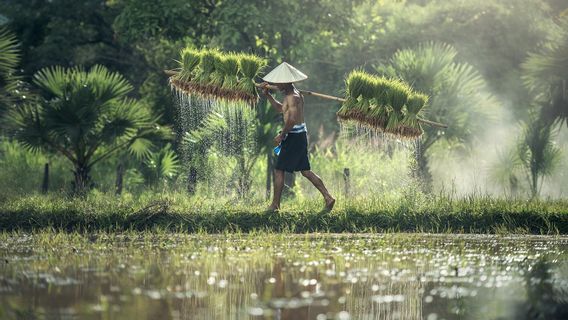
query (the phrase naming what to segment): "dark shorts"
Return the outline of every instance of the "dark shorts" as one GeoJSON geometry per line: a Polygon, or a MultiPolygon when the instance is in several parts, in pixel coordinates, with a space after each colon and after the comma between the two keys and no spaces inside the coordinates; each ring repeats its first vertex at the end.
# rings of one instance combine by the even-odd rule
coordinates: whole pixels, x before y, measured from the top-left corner
{"type": "Polygon", "coordinates": [[[289,133],[281,145],[281,150],[277,160],[275,169],[289,172],[311,170],[308,158],[308,153],[307,132],[301,133],[289,133]]]}

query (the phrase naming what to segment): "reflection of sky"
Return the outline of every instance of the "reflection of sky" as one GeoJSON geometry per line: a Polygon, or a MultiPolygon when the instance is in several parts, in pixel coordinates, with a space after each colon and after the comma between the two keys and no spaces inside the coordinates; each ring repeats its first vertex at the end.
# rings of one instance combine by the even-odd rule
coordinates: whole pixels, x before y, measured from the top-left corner
{"type": "Polygon", "coordinates": [[[107,314],[114,318],[131,318],[138,314],[179,319],[195,316],[199,319],[267,318],[272,319],[506,319],[520,319],[531,312],[553,318],[568,310],[566,303],[568,283],[567,239],[556,237],[511,237],[455,235],[272,235],[268,234],[246,235],[197,236],[174,234],[142,234],[138,236],[111,235],[84,237],[62,235],[49,242],[39,236],[8,236],[0,246],[0,256],[4,257],[0,270],[0,311],[8,315],[23,311],[38,315],[96,317],[107,314]]]}

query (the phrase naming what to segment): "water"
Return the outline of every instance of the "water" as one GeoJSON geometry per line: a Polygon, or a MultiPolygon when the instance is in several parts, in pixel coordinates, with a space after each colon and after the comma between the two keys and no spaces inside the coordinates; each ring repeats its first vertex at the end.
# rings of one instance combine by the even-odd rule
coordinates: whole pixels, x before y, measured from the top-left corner
{"type": "Polygon", "coordinates": [[[381,130],[371,127],[367,125],[358,123],[354,121],[339,121],[340,131],[339,137],[348,140],[353,144],[357,144],[372,149],[379,149],[387,146],[419,152],[421,138],[407,138],[384,132],[381,130]]]}
{"type": "Polygon", "coordinates": [[[568,311],[568,237],[392,234],[314,235],[263,234],[231,235],[139,234],[97,234],[85,235],[49,233],[45,234],[3,234],[0,246],[0,318],[15,319],[252,319],[532,319],[541,314],[543,319],[564,319],[568,311]]]}

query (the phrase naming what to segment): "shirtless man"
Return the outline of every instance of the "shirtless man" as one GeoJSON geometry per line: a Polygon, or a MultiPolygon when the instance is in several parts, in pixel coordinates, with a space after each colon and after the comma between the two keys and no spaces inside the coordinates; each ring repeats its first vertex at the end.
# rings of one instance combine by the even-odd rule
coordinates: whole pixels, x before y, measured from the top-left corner
{"type": "Polygon", "coordinates": [[[320,191],[324,198],[325,202],[325,210],[331,211],[335,203],[335,199],[331,195],[325,186],[321,178],[311,171],[310,165],[307,152],[307,134],[306,125],[304,119],[304,101],[303,97],[293,84],[293,82],[300,81],[308,77],[293,67],[284,62],[278,67],[262,79],[269,82],[263,82],[263,93],[271,104],[279,113],[283,113],[284,119],[284,127],[280,133],[274,138],[274,143],[277,145],[281,144],[281,148],[274,171],[274,195],[272,203],[267,210],[274,211],[279,210],[282,192],[284,184],[284,177],[285,171],[290,172],[299,171],[305,177],[320,191]],[[284,99],[282,103],[276,100],[269,92],[268,88],[266,87],[269,83],[277,86],[280,91],[285,95],[284,99]],[[276,75],[272,74],[276,71],[276,75]]]}

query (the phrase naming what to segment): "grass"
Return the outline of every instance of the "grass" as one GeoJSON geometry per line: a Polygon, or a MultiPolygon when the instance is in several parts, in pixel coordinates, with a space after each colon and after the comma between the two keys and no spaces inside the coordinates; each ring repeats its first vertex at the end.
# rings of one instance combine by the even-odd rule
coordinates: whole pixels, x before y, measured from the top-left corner
{"type": "Polygon", "coordinates": [[[282,211],[275,213],[264,212],[268,204],[262,200],[239,201],[232,199],[219,199],[187,196],[179,193],[159,194],[146,193],[136,198],[129,195],[120,197],[99,193],[94,193],[84,198],[76,199],[53,195],[42,196],[38,195],[16,198],[4,199],[0,205],[0,230],[5,231],[51,229],[70,231],[112,231],[161,229],[182,232],[205,232],[209,233],[262,231],[304,233],[309,232],[382,232],[477,233],[568,234],[568,200],[552,200],[548,201],[501,199],[484,196],[475,196],[456,199],[448,196],[402,196],[397,199],[387,198],[368,198],[341,199],[332,213],[321,212],[322,203],[311,200],[289,201],[284,203],[282,211]]]}

